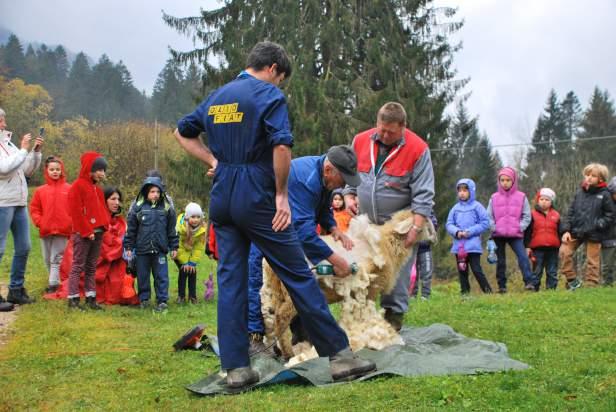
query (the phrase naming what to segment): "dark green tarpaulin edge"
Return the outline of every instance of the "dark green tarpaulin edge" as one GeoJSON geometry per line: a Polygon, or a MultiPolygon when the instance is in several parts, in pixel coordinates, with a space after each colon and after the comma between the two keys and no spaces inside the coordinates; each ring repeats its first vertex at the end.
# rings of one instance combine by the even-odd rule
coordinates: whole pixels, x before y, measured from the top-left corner
{"type": "MultiPolygon", "coordinates": [[[[455,332],[451,327],[441,324],[434,324],[427,327],[412,328],[406,327],[400,332],[405,344],[392,346],[379,351],[364,349],[359,351],[359,355],[376,363],[378,370],[355,381],[361,381],[384,375],[409,376],[435,376],[439,375],[488,373],[512,370],[527,370],[528,365],[510,358],[505,345],[501,343],[469,338],[455,332]]],[[[264,386],[279,383],[308,383],[319,387],[331,385],[345,384],[345,382],[334,383],[329,372],[329,362],[327,358],[312,359],[287,369],[277,360],[266,357],[254,357],[251,365],[259,372],[261,379],[255,384],[240,391],[233,391],[226,387],[224,378],[216,373],[185,387],[191,392],[201,395],[232,394],[251,390],[264,386]]]]}

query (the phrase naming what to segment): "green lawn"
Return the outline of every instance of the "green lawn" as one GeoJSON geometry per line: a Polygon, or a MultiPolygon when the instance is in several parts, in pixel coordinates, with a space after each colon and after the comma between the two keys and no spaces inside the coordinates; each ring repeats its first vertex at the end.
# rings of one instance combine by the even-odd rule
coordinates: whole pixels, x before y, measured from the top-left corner
{"type": "MultiPolygon", "coordinates": [[[[477,296],[463,301],[458,295],[458,284],[437,284],[430,301],[413,303],[406,322],[411,325],[428,325],[436,322],[449,324],[457,331],[470,337],[505,342],[512,358],[528,363],[532,368],[525,371],[484,375],[410,378],[388,378],[327,388],[279,385],[236,396],[196,397],[183,388],[219,368],[218,360],[198,352],[173,353],[171,344],[186,330],[198,323],[205,323],[210,331],[215,330],[216,302],[178,307],[173,302],[166,314],[156,314],[123,307],[107,307],[104,312],[68,312],[64,301],[41,301],[21,308],[12,329],[10,342],[0,349],[0,411],[27,410],[286,410],[428,410],[445,407],[454,410],[573,410],[616,411],[616,289],[606,288],[524,294],[516,292],[506,295],[477,296]]],[[[33,238],[33,248],[27,274],[27,285],[32,295],[41,295],[47,281],[37,238],[33,238]]],[[[7,284],[12,245],[10,239],[5,257],[0,265],[0,283],[7,284]]],[[[203,294],[202,281],[214,267],[208,262],[200,271],[199,296],[203,294]]],[[[176,296],[176,270],[170,266],[172,299],[176,296]]]]}

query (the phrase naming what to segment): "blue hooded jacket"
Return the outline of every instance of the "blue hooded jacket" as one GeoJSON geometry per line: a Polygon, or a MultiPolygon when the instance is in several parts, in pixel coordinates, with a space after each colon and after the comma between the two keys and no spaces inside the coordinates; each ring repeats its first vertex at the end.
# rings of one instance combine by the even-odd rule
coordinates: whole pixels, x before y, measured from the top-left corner
{"type": "Polygon", "coordinates": [[[464,201],[459,200],[450,211],[447,219],[446,228],[447,232],[453,237],[452,253],[457,253],[460,247],[460,243],[464,242],[464,250],[468,253],[483,253],[481,238],[481,234],[490,228],[489,218],[485,209],[479,202],[475,200],[476,194],[476,183],[471,179],[463,178],[458,181],[456,185],[456,190],[460,185],[465,184],[469,189],[470,195],[468,200],[464,201]],[[466,239],[457,239],[455,236],[458,231],[466,231],[470,233],[470,237],[466,239]]]}
{"type": "Polygon", "coordinates": [[[179,239],[175,229],[176,221],[176,214],[167,197],[161,179],[157,177],[147,177],[144,181],[134,206],[129,213],[127,230],[123,243],[125,249],[130,250],[135,249],[138,255],[165,253],[179,249],[179,239]],[[151,186],[157,186],[161,192],[159,201],[154,204],[147,200],[147,194],[151,186]]]}

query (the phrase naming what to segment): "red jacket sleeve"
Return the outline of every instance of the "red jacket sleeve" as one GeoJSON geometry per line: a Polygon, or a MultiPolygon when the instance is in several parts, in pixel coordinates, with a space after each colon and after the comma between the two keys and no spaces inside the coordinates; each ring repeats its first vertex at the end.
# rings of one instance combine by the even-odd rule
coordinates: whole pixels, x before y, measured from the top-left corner
{"type": "Polygon", "coordinates": [[[41,223],[43,215],[41,199],[40,192],[40,187],[34,193],[29,209],[32,220],[37,228],[40,228],[41,223]]]}

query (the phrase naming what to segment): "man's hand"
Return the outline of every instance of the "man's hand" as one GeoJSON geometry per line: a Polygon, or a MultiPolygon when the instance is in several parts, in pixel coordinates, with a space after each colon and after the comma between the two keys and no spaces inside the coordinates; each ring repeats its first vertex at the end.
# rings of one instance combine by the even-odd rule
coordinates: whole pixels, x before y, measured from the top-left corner
{"type": "Polygon", "coordinates": [[[562,242],[565,243],[569,243],[572,239],[572,237],[570,233],[569,232],[565,232],[562,237],[562,242]]]}
{"type": "Polygon", "coordinates": [[[332,230],[332,237],[333,237],[335,241],[340,241],[345,249],[347,250],[351,250],[353,248],[354,244],[350,237],[343,233],[339,228],[335,227],[332,230]]]}
{"type": "Polygon", "coordinates": [[[33,149],[36,152],[40,152],[42,148],[44,141],[44,139],[40,136],[36,138],[35,141],[33,149]]]}
{"type": "Polygon", "coordinates": [[[411,228],[407,234],[404,244],[405,248],[409,248],[413,246],[416,242],[417,240],[418,232],[411,228]]]}
{"type": "Polygon", "coordinates": [[[291,223],[291,212],[288,199],[288,193],[276,193],[276,213],[272,221],[272,227],[275,232],[282,231],[286,229],[291,223]]]}
{"type": "Polygon", "coordinates": [[[353,216],[356,216],[358,213],[358,206],[356,198],[356,196],[351,194],[349,194],[344,196],[344,199],[347,211],[353,216]]]}
{"type": "Polygon", "coordinates": [[[333,266],[334,274],[337,277],[343,278],[349,276],[351,273],[351,267],[349,263],[343,257],[336,253],[334,253],[326,260],[333,266]]]}
{"type": "Polygon", "coordinates": [[[30,133],[28,133],[22,137],[21,143],[20,145],[21,149],[28,151],[30,150],[31,142],[32,137],[30,133]]]}
{"type": "Polygon", "coordinates": [[[207,176],[210,177],[214,177],[218,161],[214,158],[213,164],[211,166],[208,170],[207,172],[207,176]]]}

